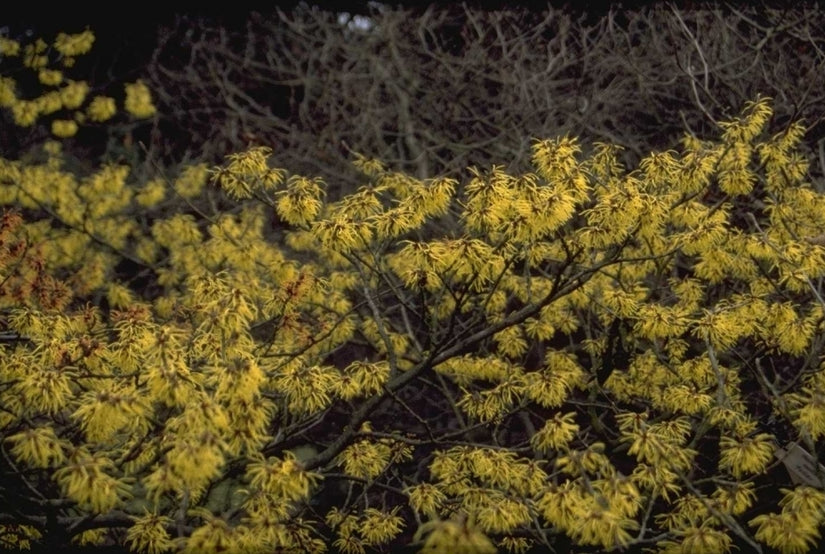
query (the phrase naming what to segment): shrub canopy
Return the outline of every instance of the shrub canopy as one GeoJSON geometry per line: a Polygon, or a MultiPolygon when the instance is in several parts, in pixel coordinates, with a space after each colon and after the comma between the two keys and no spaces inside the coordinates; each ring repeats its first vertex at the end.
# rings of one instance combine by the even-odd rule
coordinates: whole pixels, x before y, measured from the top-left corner
{"type": "Polygon", "coordinates": [[[825,197],[808,179],[808,159],[799,153],[806,131],[801,122],[771,130],[771,102],[759,96],[709,138],[686,135],[677,148],[645,155],[638,167],[623,167],[617,144],[595,143],[587,156],[574,136],[532,142],[532,171],[515,174],[496,166],[422,180],[360,155],[353,160],[364,185],[339,199],[327,199],[324,181],[272,166],[266,146],[231,154],[220,167],[194,165],[145,178],[126,164],[110,163],[86,174],[75,170],[57,142],[47,142],[36,157],[0,161],[0,203],[18,208],[0,221],[0,300],[3,347],[0,357],[1,541],[6,546],[119,543],[137,552],[389,551],[411,543],[424,552],[523,552],[533,546],[573,545],[603,549],[648,547],[661,552],[725,552],[737,546],[804,553],[816,543],[825,514],[825,475],[812,459],[825,438],[825,381],[822,370],[825,197]]]}

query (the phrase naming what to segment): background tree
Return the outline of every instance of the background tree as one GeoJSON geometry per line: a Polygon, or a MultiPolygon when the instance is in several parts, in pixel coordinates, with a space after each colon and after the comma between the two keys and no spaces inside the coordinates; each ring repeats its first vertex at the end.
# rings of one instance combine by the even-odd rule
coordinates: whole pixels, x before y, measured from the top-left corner
{"type": "MultiPolygon", "coordinates": [[[[815,7],[682,10],[674,6],[610,12],[599,17],[560,9],[485,11],[465,6],[395,9],[378,4],[366,12],[341,13],[304,7],[273,14],[251,14],[243,26],[232,27],[185,16],[163,31],[148,71],[171,136],[180,136],[194,157],[212,158],[254,144],[271,145],[280,164],[354,188],[360,180],[349,164],[350,149],[386,161],[391,167],[424,178],[499,162],[521,172],[529,168],[531,138],[570,134],[594,142],[608,142],[625,147],[624,162],[634,164],[652,150],[667,148],[687,129],[701,135],[713,131],[720,120],[733,116],[740,105],[761,93],[772,96],[777,117],[784,122],[807,120],[811,148],[821,149],[825,60],[824,13],[815,7]]],[[[181,153],[178,140],[170,150],[181,153]]]]}

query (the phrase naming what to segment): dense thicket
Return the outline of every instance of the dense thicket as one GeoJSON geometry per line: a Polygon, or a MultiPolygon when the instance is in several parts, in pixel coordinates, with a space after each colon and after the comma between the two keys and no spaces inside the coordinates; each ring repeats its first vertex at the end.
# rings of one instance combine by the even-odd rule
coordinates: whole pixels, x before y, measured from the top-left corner
{"type": "Polygon", "coordinates": [[[350,149],[385,161],[393,167],[423,178],[499,162],[521,171],[529,166],[531,138],[569,134],[591,141],[611,142],[627,149],[626,163],[636,163],[651,150],[669,147],[686,130],[703,136],[758,94],[770,95],[779,121],[805,120],[809,127],[809,146],[818,149],[825,134],[822,121],[825,105],[825,12],[814,8],[776,9],[753,7],[690,10],[661,6],[634,11],[613,11],[597,16],[570,12],[563,9],[487,11],[455,5],[449,8],[407,9],[374,8],[367,16],[310,9],[251,15],[242,29],[229,29],[190,17],[160,31],[160,43],[148,69],[167,125],[178,153],[183,143],[194,156],[210,156],[256,144],[271,145],[280,164],[354,185],[358,178],[349,165],[350,149]]]}

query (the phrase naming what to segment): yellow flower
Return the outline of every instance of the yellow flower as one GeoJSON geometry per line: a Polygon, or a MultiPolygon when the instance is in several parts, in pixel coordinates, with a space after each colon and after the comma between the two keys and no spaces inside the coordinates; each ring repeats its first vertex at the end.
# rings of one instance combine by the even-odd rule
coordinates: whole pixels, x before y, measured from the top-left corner
{"type": "Polygon", "coordinates": [[[49,91],[40,96],[32,101],[37,110],[40,115],[48,115],[57,112],[63,108],[63,101],[59,91],[49,91]]]}
{"type": "Polygon", "coordinates": [[[68,369],[58,369],[38,364],[26,373],[13,389],[21,396],[29,410],[33,412],[44,412],[50,414],[55,414],[64,408],[71,398],[73,376],[68,369]]]}
{"type": "Polygon", "coordinates": [[[376,236],[380,238],[396,238],[420,226],[424,221],[426,216],[425,212],[416,207],[411,204],[410,200],[406,199],[401,203],[399,203],[396,207],[370,217],[370,221],[375,230],[376,236]]]}
{"type": "Polygon", "coordinates": [[[284,368],[279,376],[275,380],[275,386],[285,394],[289,402],[288,406],[290,411],[294,413],[312,413],[322,410],[332,402],[331,394],[335,377],[338,372],[335,368],[319,366],[302,367],[298,366],[284,368]]]}
{"type": "Polygon", "coordinates": [[[259,397],[250,401],[234,400],[227,409],[227,414],[231,423],[228,432],[224,432],[226,439],[226,452],[231,455],[237,455],[243,452],[255,452],[265,443],[271,439],[266,432],[270,424],[273,413],[275,409],[274,403],[264,398],[259,397]]]}
{"type": "Polygon", "coordinates": [[[757,175],[751,171],[744,169],[720,171],[718,178],[720,189],[730,195],[745,195],[750,194],[757,179],[757,175]]]}
{"type": "Polygon", "coordinates": [[[38,78],[41,83],[48,86],[55,86],[61,83],[63,79],[63,75],[61,71],[57,70],[41,69],[38,74],[38,78]]]}
{"type": "Polygon", "coordinates": [[[721,469],[730,470],[735,477],[739,478],[747,474],[761,473],[772,459],[775,448],[772,435],[760,433],[751,437],[744,437],[740,439],[724,436],[720,438],[721,458],[719,464],[721,469]]]}
{"type": "Polygon", "coordinates": [[[70,454],[68,462],[54,473],[54,477],[65,495],[79,504],[81,508],[90,510],[96,513],[106,513],[122,502],[123,498],[129,495],[130,488],[127,481],[117,479],[109,475],[104,471],[115,469],[112,461],[102,456],[90,454],[84,447],[70,454]]]}
{"type": "Polygon", "coordinates": [[[315,220],[321,209],[321,199],[323,192],[322,186],[323,182],[318,179],[308,179],[304,177],[293,176],[288,179],[286,190],[278,193],[278,199],[276,203],[276,209],[279,216],[285,221],[293,225],[304,226],[315,220]]]}
{"type": "Polygon", "coordinates": [[[35,43],[26,45],[24,51],[24,57],[23,62],[26,67],[33,69],[38,69],[48,66],[48,56],[44,53],[48,46],[42,39],[38,38],[35,43]]]}
{"type": "Polygon", "coordinates": [[[205,508],[200,510],[206,520],[202,526],[196,528],[185,541],[185,547],[180,551],[184,554],[194,554],[228,552],[240,552],[244,550],[240,544],[241,535],[238,528],[234,528],[226,521],[209,513],[205,508]]]}
{"type": "Polygon", "coordinates": [[[111,118],[116,112],[115,100],[111,97],[99,96],[95,96],[87,107],[87,113],[90,119],[95,122],[104,122],[111,118]]]}
{"type": "Polygon", "coordinates": [[[518,358],[527,351],[529,345],[524,335],[522,328],[514,325],[496,333],[493,338],[497,345],[497,351],[502,355],[511,358],[518,358]]]}
{"type": "Polygon", "coordinates": [[[75,81],[69,80],[66,86],[60,89],[59,93],[62,104],[66,109],[77,109],[84,101],[89,91],[89,85],[84,81],[75,81]]]}
{"type": "Polygon", "coordinates": [[[497,544],[508,552],[516,554],[525,554],[530,548],[534,544],[534,540],[523,537],[513,537],[505,536],[498,540],[497,544]]]}
{"type": "Polygon", "coordinates": [[[60,141],[52,140],[47,140],[43,145],[43,151],[51,157],[58,158],[62,155],[62,144],[60,141]]]}
{"type": "Polygon", "coordinates": [[[145,422],[148,407],[140,401],[133,387],[121,386],[113,389],[106,389],[95,392],[90,391],[83,396],[79,407],[72,415],[73,419],[79,421],[89,440],[96,442],[101,442],[109,440],[117,433],[122,430],[135,431],[140,429],[141,423],[145,422]]]}
{"type": "Polygon", "coordinates": [[[671,493],[678,494],[680,487],[678,483],[679,476],[665,466],[660,464],[652,465],[641,463],[635,467],[630,479],[643,489],[651,490],[656,495],[661,495],[665,500],[669,501],[671,493]]]}
{"type": "Polygon", "coordinates": [[[498,534],[510,532],[530,522],[530,513],[528,507],[522,502],[505,496],[501,494],[494,494],[485,498],[484,503],[475,510],[476,521],[485,532],[498,534]]]}
{"type": "Polygon", "coordinates": [[[183,485],[193,491],[202,491],[210,481],[219,475],[224,462],[223,443],[211,430],[204,430],[190,437],[178,432],[170,450],[166,454],[167,463],[172,472],[179,477],[183,485]]]}
{"type": "Polygon", "coordinates": [[[15,88],[16,84],[13,78],[0,76],[0,107],[7,108],[13,106],[16,101],[16,97],[15,88]]]}
{"type": "Polygon", "coordinates": [[[570,174],[574,171],[578,163],[575,156],[581,152],[577,137],[567,136],[552,140],[540,140],[535,142],[532,147],[532,163],[538,169],[540,174],[549,181],[553,181],[570,174]]]}
{"type": "Polygon", "coordinates": [[[72,543],[81,546],[101,546],[106,537],[107,531],[106,529],[89,529],[72,538],[72,543]]]}
{"type": "Polygon", "coordinates": [[[135,195],[135,200],[140,206],[147,207],[152,207],[163,201],[166,195],[166,186],[164,180],[161,178],[155,178],[147,181],[143,188],[135,195]]]}
{"type": "Polygon", "coordinates": [[[333,542],[333,546],[342,554],[366,554],[365,542],[354,534],[348,534],[350,535],[341,536],[333,542]]]}
{"type": "Polygon", "coordinates": [[[372,177],[376,177],[385,172],[386,169],[383,163],[379,160],[367,158],[361,154],[355,153],[354,155],[355,159],[352,163],[357,169],[366,175],[372,177]]]}
{"type": "Polygon", "coordinates": [[[783,554],[804,554],[817,544],[820,535],[817,522],[807,518],[800,518],[795,513],[783,511],[779,514],[773,513],[758,515],[748,523],[753,527],[758,527],[755,535],[756,539],[765,543],[769,546],[778,550],[783,554]]]}
{"type": "Polygon", "coordinates": [[[643,304],[636,312],[635,316],[638,320],[634,326],[634,332],[641,337],[652,340],[681,335],[687,326],[687,319],[680,310],[657,304],[643,304]]]}
{"type": "Polygon", "coordinates": [[[308,498],[311,488],[316,481],[320,479],[320,475],[305,471],[293,453],[287,452],[283,460],[272,457],[265,460],[261,457],[248,465],[247,474],[252,486],[268,494],[291,501],[300,501],[308,498]]]}
{"type": "Polygon", "coordinates": [[[798,514],[802,517],[808,517],[821,523],[825,521],[825,491],[809,486],[802,485],[791,489],[780,489],[784,496],[780,503],[784,511],[798,514]]]}
{"type": "Polygon", "coordinates": [[[814,333],[814,327],[811,321],[799,317],[791,303],[770,304],[767,320],[765,324],[765,331],[771,341],[776,343],[780,350],[796,356],[802,355],[807,348],[814,333]]]}
{"type": "Polygon", "coordinates": [[[344,467],[344,472],[348,475],[367,480],[371,480],[377,477],[387,466],[390,460],[390,449],[386,444],[372,442],[368,440],[361,440],[345,449],[338,457],[338,463],[344,467]]]}
{"type": "Polygon", "coordinates": [[[358,248],[369,242],[371,237],[368,229],[364,225],[344,217],[339,216],[333,219],[322,220],[314,223],[312,227],[312,233],[324,247],[340,252],[345,253],[358,248]]]}
{"type": "Polygon", "coordinates": [[[192,198],[198,196],[207,182],[209,174],[208,165],[202,164],[189,165],[184,168],[174,182],[174,190],[184,198],[192,198]]]}
{"type": "Polygon", "coordinates": [[[529,372],[525,374],[525,395],[531,400],[545,407],[558,407],[564,402],[571,390],[583,381],[584,373],[573,356],[567,353],[556,351],[547,351],[546,356],[545,369],[538,371],[529,372]]]}
{"type": "Polygon", "coordinates": [[[678,541],[662,541],[657,544],[663,554],[722,554],[730,551],[732,546],[732,538],[725,532],[704,524],[699,526],[690,526],[686,528],[677,530],[675,534],[682,540],[678,541]]]}
{"type": "Polygon", "coordinates": [[[444,553],[459,554],[495,554],[497,550],[489,538],[476,527],[468,522],[465,514],[455,519],[446,521],[440,520],[432,521],[420,526],[414,537],[415,542],[421,540],[426,533],[427,536],[419,553],[424,554],[440,554],[444,553]]]}
{"type": "Polygon", "coordinates": [[[682,169],[675,157],[676,152],[672,151],[666,151],[664,152],[652,152],[645,158],[640,161],[639,166],[645,173],[645,181],[655,184],[660,185],[672,182],[674,178],[678,177],[678,172],[682,169]]]}
{"type": "Polygon", "coordinates": [[[152,102],[151,93],[149,89],[142,81],[138,80],[137,82],[125,85],[125,89],[126,95],[124,107],[129,113],[138,118],[148,118],[155,114],[156,109],[152,102]]]}
{"type": "Polygon", "coordinates": [[[18,56],[20,52],[20,45],[17,41],[3,37],[0,37],[0,55],[5,56],[11,57],[18,56]]]}
{"type": "Polygon", "coordinates": [[[170,518],[146,511],[144,516],[134,518],[134,524],[127,530],[126,540],[132,550],[149,554],[161,554],[172,549],[174,544],[167,530],[172,523],[170,518]]]}
{"type": "Polygon", "coordinates": [[[417,512],[425,515],[431,518],[434,518],[447,499],[446,495],[437,487],[429,483],[422,483],[405,490],[409,496],[408,501],[411,507],[417,512]]]}
{"type": "Polygon", "coordinates": [[[372,363],[361,361],[355,361],[346,368],[345,367],[344,373],[352,378],[357,386],[359,395],[372,395],[381,391],[383,386],[389,379],[390,369],[389,363],[385,361],[381,361],[372,363]]]}
{"type": "Polygon", "coordinates": [[[505,390],[500,385],[492,390],[466,392],[458,402],[457,406],[469,416],[482,422],[487,422],[496,420],[507,410],[511,407],[511,402],[508,402],[506,397],[500,393],[505,390]]]}
{"type": "Polygon", "coordinates": [[[360,523],[360,533],[366,545],[373,546],[389,542],[400,533],[404,525],[403,519],[396,514],[398,507],[389,513],[372,508],[368,508],[364,512],[363,518],[360,523]]]}
{"type": "Polygon", "coordinates": [[[625,546],[633,539],[630,532],[638,529],[639,525],[635,520],[625,517],[617,511],[602,506],[596,502],[592,502],[579,521],[577,526],[571,530],[581,543],[587,545],[599,545],[606,549],[612,549],[625,546]]]}
{"type": "Polygon", "coordinates": [[[425,209],[429,215],[442,215],[446,213],[456,188],[458,182],[454,179],[444,178],[429,180],[425,195],[425,209]]]}
{"type": "Polygon", "coordinates": [[[539,500],[537,506],[546,521],[568,532],[576,527],[584,516],[587,502],[579,485],[575,481],[566,480],[562,485],[551,485],[539,500]]]}
{"type": "Polygon", "coordinates": [[[111,306],[116,308],[125,309],[129,306],[134,303],[136,299],[132,290],[122,284],[113,282],[108,284],[106,292],[107,298],[111,306]]]}
{"type": "Polygon", "coordinates": [[[728,486],[720,488],[714,492],[712,497],[719,503],[723,512],[738,516],[744,513],[753,503],[756,499],[756,495],[753,482],[736,482],[728,486]]]}
{"type": "Polygon", "coordinates": [[[40,114],[36,103],[32,101],[18,100],[12,104],[12,114],[15,122],[18,126],[25,127],[32,126],[40,114]]]}
{"type": "Polygon", "coordinates": [[[795,407],[791,410],[794,417],[794,423],[796,427],[810,434],[812,439],[816,440],[825,435],[825,391],[818,388],[807,386],[802,389],[801,393],[791,398],[795,407]]]}
{"type": "Polygon", "coordinates": [[[530,440],[532,446],[537,450],[545,453],[551,450],[559,449],[567,446],[576,435],[579,430],[579,426],[575,422],[576,413],[572,412],[564,414],[560,412],[555,415],[553,419],[548,420],[545,424],[530,440]]]}
{"type": "Polygon", "coordinates": [[[729,310],[704,310],[704,317],[694,322],[693,334],[698,338],[707,340],[716,348],[723,350],[731,348],[742,335],[748,331],[748,327],[746,323],[740,321],[741,315],[729,310]]]}
{"type": "Polygon", "coordinates": [[[90,51],[95,39],[94,34],[89,29],[81,33],[73,34],[59,33],[54,43],[55,49],[64,56],[73,57],[85,54],[90,51]]]}
{"type": "Polygon", "coordinates": [[[31,429],[6,437],[5,441],[12,443],[11,453],[19,460],[38,468],[54,467],[62,463],[65,459],[64,448],[68,447],[69,443],[58,438],[50,425],[31,429]]]}
{"type": "Polygon", "coordinates": [[[555,463],[560,470],[572,476],[580,476],[587,473],[593,473],[612,474],[615,470],[607,456],[604,453],[605,445],[601,442],[594,442],[582,450],[570,450],[563,456],[557,457],[555,463]]]}

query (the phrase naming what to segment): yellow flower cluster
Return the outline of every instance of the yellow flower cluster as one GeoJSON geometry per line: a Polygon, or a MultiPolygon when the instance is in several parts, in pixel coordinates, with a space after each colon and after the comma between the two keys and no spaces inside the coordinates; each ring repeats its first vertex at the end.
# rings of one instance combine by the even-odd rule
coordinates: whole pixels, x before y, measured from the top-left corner
{"type": "Polygon", "coordinates": [[[259,459],[247,466],[247,476],[252,487],[266,494],[292,502],[306,500],[309,496],[311,487],[320,479],[319,475],[307,472],[303,469],[293,454],[288,453],[283,460],[277,458],[259,459]]]}
{"type": "Polygon", "coordinates": [[[72,120],[53,120],[51,128],[53,135],[59,138],[66,138],[74,136],[78,132],[78,127],[76,122],[72,120]]]}
{"type": "MultiPolygon", "coordinates": [[[[467,198],[462,216],[468,231],[489,236],[494,239],[499,235],[515,244],[532,243],[543,239],[564,225],[573,215],[577,205],[586,196],[587,184],[580,175],[574,178],[555,181],[556,185],[552,187],[540,182],[538,176],[530,174],[517,178],[504,173],[500,167],[494,166],[487,175],[473,168],[473,178],[464,188],[467,198]]],[[[563,161],[556,159],[557,149],[554,145],[539,143],[534,148],[536,158],[545,161],[546,170],[552,172],[550,167],[560,163],[566,170],[573,158],[565,157],[563,161]]],[[[568,145],[561,145],[558,150],[568,149],[568,145]]]]}
{"type": "MultiPolygon", "coordinates": [[[[448,537],[439,537],[438,530],[442,522],[438,517],[445,517],[453,511],[448,505],[458,503],[461,512],[467,515],[474,524],[479,541],[487,541],[485,533],[508,534],[529,523],[534,516],[529,500],[541,490],[547,476],[536,462],[517,458],[514,454],[505,450],[479,449],[464,447],[457,447],[446,451],[437,452],[430,469],[436,485],[423,484],[409,489],[409,503],[417,512],[425,514],[431,520],[419,528],[419,535],[431,528],[433,533],[425,544],[438,544],[440,540],[451,541],[448,537]]],[[[514,547],[522,543],[516,540],[514,547]]]]}
{"type": "Polygon", "coordinates": [[[629,481],[616,475],[605,480],[590,482],[589,486],[583,482],[567,480],[560,485],[552,485],[538,502],[537,507],[547,521],[563,530],[582,544],[600,546],[607,549],[627,546],[632,539],[631,532],[638,529],[638,524],[633,518],[639,507],[639,493],[629,481]]]}
{"type": "Polygon", "coordinates": [[[321,208],[321,197],[323,190],[321,181],[292,175],[287,181],[285,191],[279,191],[276,206],[276,211],[283,220],[293,225],[300,226],[310,224],[318,215],[321,208]]]}
{"type": "Polygon", "coordinates": [[[89,86],[86,82],[80,81],[74,81],[70,80],[59,92],[60,99],[63,107],[67,109],[77,109],[82,105],[86,98],[89,91],[89,86]]]}
{"type": "Polygon", "coordinates": [[[11,453],[17,460],[38,468],[54,467],[58,466],[66,459],[65,452],[70,446],[69,442],[59,439],[51,426],[30,429],[7,437],[5,441],[12,443],[11,453]]]}
{"type": "Polygon", "coordinates": [[[720,439],[721,457],[719,464],[721,468],[730,470],[733,475],[738,478],[746,474],[754,474],[763,472],[772,459],[775,448],[772,436],[765,433],[760,433],[755,435],[738,438],[724,436],[720,439]]]}
{"type": "Polygon", "coordinates": [[[5,37],[0,37],[0,53],[4,56],[11,57],[18,56],[20,52],[20,46],[19,42],[9,38],[5,37]]]}
{"type": "Polygon", "coordinates": [[[389,512],[373,508],[367,508],[360,517],[344,514],[335,507],[327,515],[325,519],[331,527],[336,528],[338,537],[333,544],[341,553],[356,554],[364,554],[367,547],[375,547],[389,542],[401,532],[404,526],[403,519],[397,515],[397,508],[389,512]]]}
{"type": "Polygon", "coordinates": [[[229,164],[214,171],[213,178],[227,194],[236,199],[246,199],[252,197],[253,193],[260,191],[266,191],[274,189],[283,182],[284,174],[282,170],[269,168],[268,160],[272,152],[269,147],[255,147],[241,154],[233,154],[228,156],[229,164]]]}
{"type": "MultiPolygon", "coordinates": [[[[53,43],[53,50],[41,37],[25,45],[6,38],[0,39],[0,55],[14,57],[23,54],[21,61],[25,70],[33,72],[45,90],[38,96],[31,98],[19,98],[17,92],[17,81],[14,72],[0,77],[0,108],[9,109],[17,126],[31,127],[41,119],[59,113],[49,123],[53,135],[58,138],[73,137],[78,131],[78,127],[88,120],[97,123],[108,121],[117,113],[115,99],[105,96],[97,96],[87,103],[90,90],[89,84],[84,80],[74,80],[67,76],[77,57],[89,53],[95,40],[93,31],[87,30],[76,34],[59,33],[53,43]]],[[[125,86],[125,110],[138,118],[150,117],[156,112],[148,86],[139,81],[125,86]]]]}
{"type": "Polygon", "coordinates": [[[56,86],[60,84],[63,79],[63,75],[61,71],[57,70],[41,69],[38,74],[38,78],[41,84],[49,86],[56,86]]]}
{"type": "Polygon", "coordinates": [[[423,554],[436,554],[444,552],[449,552],[457,554],[495,554],[497,550],[489,538],[474,525],[464,517],[460,517],[453,519],[432,521],[420,526],[416,534],[415,540],[424,542],[419,552],[423,554]]]}
{"type": "Polygon", "coordinates": [[[134,386],[121,386],[114,389],[107,388],[100,390],[87,392],[83,397],[80,405],[72,415],[80,424],[86,434],[88,440],[95,442],[106,442],[110,440],[118,433],[140,432],[146,430],[149,407],[141,401],[134,386]]]}
{"type": "Polygon", "coordinates": [[[33,544],[42,539],[43,535],[34,527],[27,525],[11,524],[13,525],[0,525],[0,537],[2,537],[2,544],[9,549],[31,550],[33,544]]]}
{"type": "MultiPolygon", "coordinates": [[[[346,254],[353,250],[361,250],[369,247],[373,242],[399,238],[421,227],[428,218],[444,214],[448,209],[456,184],[455,180],[444,178],[433,179],[426,182],[415,181],[404,175],[384,171],[374,174],[375,183],[368,187],[363,187],[352,195],[330,205],[323,218],[315,221],[311,229],[311,235],[327,253],[331,261],[339,253],[346,254]]],[[[304,210],[313,220],[318,211],[309,196],[304,202],[310,202],[304,210]]],[[[295,201],[290,202],[296,206],[295,201]]]]}
{"type": "Polygon", "coordinates": [[[544,426],[533,435],[530,440],[533,447],[538,451],[545,453],[566,448],[576,435],[580,428],[575,422],[575,413],[565,413],[567,414],[557,413],[552,419],[548,419],[544,426]]]}
{"type": "Polygon", "coordinates": [[[48,64],[48,57],[45,52],[48,50],[48,44],[41,38],[37,38],[33,43],[28,44],[24,47],[23,62],[25,66],[31,69],[36,70],[43,68],[48,64]]]}
{"type": "MultiPolygon", "coordinates": [[[[356,478],[370,481],[378,477],[389,465],[412,457],[412,448],[403,442],[385,438],[376,440],[366,439],[355,442],[343,450],[337,459],[337,463],[344,468],[344,472],[348,475],[356,478]]],[[[366,423],[361,430],[368,430],[370,426],[366,423]]]]}
{"type": "Polygon", "coordinates": [[[566,352],[554,350],[547,350],[544,367],[541,371],[530,372],[525,375],[526,386],[525,396],[540,405],[546,407],[560,407],[573,389],[583,383],[585,379],[585,373],[573,355],[566,352]]]}
{"type": "MultiPolygon", "coordinates": [[[[48,475],[73,507],[59,517],[127,514],[126,543],[143,551],[320,551],[327,544],[352,554],[396,546],[414,518],[423,551],[521,551],[557,532],[577,544],[603,550],[652,546],[664,552],[726,552],[736,537],[789,552],[804,552],[818,540],[823,517],[821,488],[799,487],[786,493],[781,512],[753,517],[749,536],[740,521],[763,494],[752,478],[770,469],[776,441],[766,428],[768,407],[804,445],[825,436],[825,381],[817,364],[824,313],[818,282],[825,274],[825,251],[818,236],[825,224],[825,199],[803,179],[807,167],[796,157],[802,130],[762,139],[771,111],[761,98],[724,127],[721,142],[686,138],[681,149],[650,153],[629,173],[612,145],[596,145],[587,158],[573,137],[534,143],[534,173],[513,176],[500,167],[473,169],[464,187],[451,178],[415,179],[359,156],[367,184],[333,203],[327,200],[322,181],[271,167],[271,150],[260,146],[232,156],[211,172],[203,163],[147,179],[124,164],[111,164],[81,175],[69,171],[57,143],[49,143],[28,162],[0,159],[0,201],[40,215],[35,222],[0,218],[0,326],[9,343],[0,363],[0,429],[9,458],[24,476],[48,475]],[[349,494],[325,507],[327,527],[318,520],[317,483],[336,469],[349,494]],[[213,215],[209,177],[230,197],[243,202],[238,210],[213,215]],[[117,278],[134,265],[147,287],[117,278]],[[312,457],[288,448],[321,438],[312,457]],[[742,210],[751,196],[760,196],[761,210],[742,210]],[[176,197],[193,209],[175,214],[176,197]],[[406,496],[410,511],[391,503],[406,496]]],[[[112,118],[115,104],[104,96],[88,101],[88,86],[41,62],[49,47],[36,43],[18,48],[44,84],[59,88],[31,101],[17,100],[13,81],[0,80],[0,101],[23,124],[49,114],[55,134],[70,135],[81,121],[59,110],[81,110],[92,122],[112,118]]],[[[154,109],[144,86],[135,83],[126,103],[134,115],[150,115],[154,109]]],[[[90,529],[75,541],[100,542],[101,529],[90,529]]],[[[63,56],[82,51],[82,41],[65,41],[63,56]]]]}
{"type": "Polygon", "coordinates": [[[174,545],[170,535],[166,528],[172,524],[171,518],[153,513],[147,511],[145,515],[140,517],[135,517],[134,525],[130,527],[127,533],[126,541],[132,549],[149,554],[160,554],[171,549],[174,545]]]}
{"type": "Polygon", "coordinates": [[[784,497],[780,503],[783,510],[779,513],[770,513],[757,516],[750,521],[750,526],[757,527],[756,538],[785,554],[793,554],[807,552],[818,543],[820,536],[819,528],[825,523],[825,491],[806,486],[800,486],[791,490],[783,488],[784,497]]]}
{"type": "Polygon", "coordinates": [[[54,48],[64,56],[71,57],[76,57],[88,53],[91,49],[95,39],[94,35],[89,29],[81,33],[73,34],[59,33],[54,43],[54,48]]]}
{"type": "Polygon", "coordinates": [[[156,110],[148,87],[141,81],[125,85],[125,96],[124,107],[127,112],[138,118],[148,118],[155,114],[156,110]]]}
{"type": "MultiPolygon", "coordinates": [[[[689,420],[683,416],[677,419],[652,424],[648,423],[646,414],[629,413],[617,414],[616,419],[622,434],[621,441],[631,443],[627,454],[636,456],[637,460],[646,467],[661,468],[668,471],[660,476],[669,477],[677,472],[685,472],[692,466],[696,452],[685,447],[691,428],[689,420]]],[[[670,479],[665,481],[651,483],[654,488],[670,484],[670,479]]]]}
{"type": "Polygon", "coordinates": [[[115,115],[116,111],[116,106],[115,101],[112,97],[96,96],[89,104],[87,108],[87,113],[90,120],[96,122],[105,122],[115,115]]]}
{"type": "Polygon", "coordinates": [[[131,486],[127,480],[115,478],[105,471],[114,471],[114,463],[108,458],[90,453],[83,447],[68,454],[65,464],[55,471],[54,476],[64,494],[79,504],[81,508],[100,514],[108,512],[119,504],[131,494],[131,486]]]}

